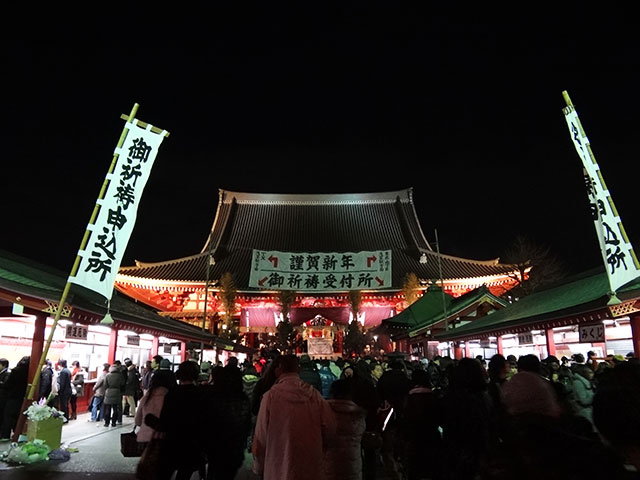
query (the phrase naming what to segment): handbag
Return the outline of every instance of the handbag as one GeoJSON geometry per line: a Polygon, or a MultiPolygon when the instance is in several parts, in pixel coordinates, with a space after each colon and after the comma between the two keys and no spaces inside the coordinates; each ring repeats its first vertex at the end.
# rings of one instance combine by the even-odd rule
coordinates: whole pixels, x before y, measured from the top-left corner
{"type": "Polygon", "coordinates": [[[135,475],[137,480],[158,480],[161,466],[163,439],[153,437],[147,445],[143,452],[141,457],[137,465],[135,475]]]}
{"type": "Polygon", "coordinates": [[[121,449],[120,447],[121,452],[124,457],[140,457],[145,449],[145,444],[137,442],[137,436],[135,432],[135,425],[134,428],[131,432],[122,433],[120,437],[121,449]]]}

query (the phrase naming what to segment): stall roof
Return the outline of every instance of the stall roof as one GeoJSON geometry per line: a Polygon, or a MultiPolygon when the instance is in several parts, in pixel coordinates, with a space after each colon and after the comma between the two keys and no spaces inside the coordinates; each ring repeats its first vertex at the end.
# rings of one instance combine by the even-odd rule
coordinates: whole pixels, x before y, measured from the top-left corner
{"type": "MultiPolygon", "coordinates": [[[[0,249],[0,297],[15,303],[18,296],[21,302],[31,302],[30,306],[53,313],[53,308],[60,300],[68,276],[61,271],[0,249]]],[[[208,343],[220,343],[221,339],[196,327],[172,319],[164,318],[148,308],[134,301],[114,290],[110,305],[110,312],[116,324],[124,327],[158,332],[164,336],[202,341],[208,343]]],[[[66,316],[73,320],[84,323],[98,323],[107,312],[105,299],[97,293],[76,285],[72,285],[66,303],[73,308],[66,316]]],[[[222,347],[227,343],[221,342],[222,347]]]]}
{"type": "MultiPolygon", "coordinates": [[[[545,289],[527,296],[509,305],[502,309],[461,327],[435,335],[440,340],[446,340],[472,338],[476,335],[484,335],[494,333],[505,334],[511,329],[543,322],[551,323],[555,320],[583,315],[600,310],[607,309],[609,298],[608,293],[610,289],[606,272],[601,267],[577,275],[545,289]]],[[[624,302],[640,298],[640,279],[639,277],[618,290],[617,295],[620,300],[624,302]]]]}

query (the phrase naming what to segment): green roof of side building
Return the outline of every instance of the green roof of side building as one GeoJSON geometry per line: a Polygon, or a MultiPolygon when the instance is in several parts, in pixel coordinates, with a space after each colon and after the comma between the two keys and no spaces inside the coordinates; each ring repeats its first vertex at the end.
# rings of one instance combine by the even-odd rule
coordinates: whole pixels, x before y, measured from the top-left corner
{"type": "MultiPolygon", "coordinates": [[[[503,308],[464,326],[441,333],[435,336],[440,340],[469,339],[476,335],[486,335],[494,332],[502,334],[506,330],[540,322],[546,322],[596,311],[607,307],[610,288],[606,272],[600,268],[595,270],[584,272],[560,283],[529,295],[503,308]]],[[[640,298],[640,279],[639,277],[618,290],[617,295],[621,301],[625,301],[640,298]]]]}

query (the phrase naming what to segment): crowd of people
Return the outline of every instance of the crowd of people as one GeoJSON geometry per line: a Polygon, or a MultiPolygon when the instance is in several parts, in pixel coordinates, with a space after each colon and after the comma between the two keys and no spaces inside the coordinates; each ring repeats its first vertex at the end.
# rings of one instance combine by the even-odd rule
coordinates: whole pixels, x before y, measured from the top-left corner
{"type": "MultiPolygon", "coordinates": [[[[544,478],[578,479],[590,476],[625,479],[640,478],[640,361],[631,355],[599,358],[592,352],[559,359],[552,355],[542,360],[535,355],[462,358],[439,357],[409,361],[399,357],[385,358],[318,359],[274,352],[241,364],[232,356],[225,366],[187,360],[174,371],[169,361],[157,355],[140,370],[128,360],[105,365],[96,382],[90,404],[91,420],[110,427],[122,423],[123,414],[134,418],[138,443],[145,449],[138,468],[152,469],[154,478],[183,480],[198,472],[202,479],[234,479],[248,453],[252,453],[254,473],[265,480],[322,479],[397,479],[418,480],[544,478]]],[[[70,421],[74,419],[87,372],[75,361],[69,369],[63,359],[53,366],[47,361],[41,372],[39,395],[60,409],[70,421]]],[[[25,357],[11,370],[6,359],[0,359],[0,438],[9,438],[18,418],[28,381],[29,357],[25,357]]]]}
{"type": "Polygon", "coordinates": [[[371,358],[324,360],[275,353],[266,358],[238,365],[233,356],[225,367],[190,361],[181,363],[174,375],[169,371],[153,370],[137,411],[138,441],[161,452],[155,456],[158,478],[188,479],[195,472],[208,479],[234,479],[247,451],[253,454],[253,472],[265,480],[322,479],[482,479],[499,480],[517,478],[640,478],[640,429],[640,363],[636,358],[581,356],[558,359],[551,355],[542,361],[535,355],[465,358],[457,360],[446,357],[408,361],[398,358],[384,360],[371,358]]]}

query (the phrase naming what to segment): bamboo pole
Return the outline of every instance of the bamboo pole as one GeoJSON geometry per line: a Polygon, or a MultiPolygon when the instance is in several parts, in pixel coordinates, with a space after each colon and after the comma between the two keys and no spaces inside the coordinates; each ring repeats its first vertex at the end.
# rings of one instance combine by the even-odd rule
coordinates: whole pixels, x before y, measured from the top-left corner
{"type": "MultiPolygon", "coordinates": [[[[23,407],[11,440],[17,441],[20,435],[24,430],[24,426],[26,422],[26,417],[23,412],[33,400],[34,395],[39,382],[41,369],[44,363],[54,336],[55,330],[59,321],[72,283],[67,280],[55,315],[53,324],[41,355],[38,366],[31,381],[28,385],[27,394],[23,402],[23,407]]],[[[87,226],[78,251],[83,251],[85,248],[91,233],[87,226]]],[[[82,257],[78,254],[75,259],[69,277],[75,277],[82,257]]],[[[110,181],[105,177],[97,200],[102,200],[107,190],[110,181]]],[[[101,208],[97,201],[89,221],[89,225],[93,225],[101,208]]],[[[129,131],[125,124],[116,148],[121,148],[129,131]]],[[[107,174],[110,174],[114,171],[119,155],[115,152],[107,174]]],[[[130,122],[133,120],[139,107],[139,103],[135,103],[128,118],[130,122]]]]}

